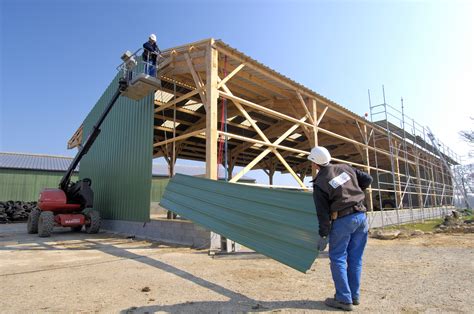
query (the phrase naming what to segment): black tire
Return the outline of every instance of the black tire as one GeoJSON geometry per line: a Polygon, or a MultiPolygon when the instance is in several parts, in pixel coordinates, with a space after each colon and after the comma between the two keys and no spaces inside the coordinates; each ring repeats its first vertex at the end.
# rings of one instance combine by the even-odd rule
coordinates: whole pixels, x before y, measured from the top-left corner
{"type": "Polygon", "coordinates": [[[48,237],[50,236],[54,226],[54,216],[53,212],[49,211],[42,211],[39,217],[38,226],[38,233],[39,237],[48,237]]]}
{"type": "Polygon", "coordinates": [[[86,232],[90,234],[97,233],[98,233],[100,226],[101,221],[99,212],[95,210],[89,210],[85,215],[88,221],[88,223],[86,223],[85,228],[86,232]]]}
{"type": "Polygon", "coordinates": [[[81,231],[83,226],[81,225],[82,226],[71,227],[71,230],[74,232],[79,232],[81,231]]]}
{"type": "Polygon", "coordinates": [[[27,225],[27,232],[30,234],[34,234],[38,233],[38,223],[41,212],[37,209],[33,209],[28,216],[27,225]]]}

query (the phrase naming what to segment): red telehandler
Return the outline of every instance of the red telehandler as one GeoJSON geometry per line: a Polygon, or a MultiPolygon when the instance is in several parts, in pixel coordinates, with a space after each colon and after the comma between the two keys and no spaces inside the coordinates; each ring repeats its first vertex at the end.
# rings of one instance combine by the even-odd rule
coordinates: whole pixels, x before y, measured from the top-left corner
{"type": "Polygon", "coordinates": [[[93,208],[93,191],[91,187],[92,183],[88,177],[76,182],[71,182],[71,177],[74,170],[78,165],[80,161],[87,153],[100,133],[100,127],[116,102],[121,95],[136,100],[143,98],[151,92],[161,87],[161,81],[156,78],[156,73],[152,76],[139,71],[135,58],[141,49],[133,53],[127,51],[122,56],[123,63],[117,69],[123,71],[123,76],[119,81],[119,85],[114,95],[99,118],[85,142],[78,152],[61,180],[58,188],[47,188],[41,191],[39,196],[38,207],[30,213],[27,224],[27,231],[31,234],[37,233],[41,238],[50,236],[54,226],[70,227],[74,231],[81,231],[84,225],[86,233],[98,233],[100,226],[100,216],[98,211],[93,208]]]}
{"type": "Polygon", "coordinates": [[[62,178],[58,188],[46,188],[40,192],[38,204],[38,209],[34,209],[28,217],[27,228],[28,233],[32,234],[37,233],[41,237],[46,237],[50,236],[54,226],[71,227],[73,231],[79,231],[85,226],[86,233],[98,233],[100,225],[100,216],[98,211],[93,209],[93,192],[91,186],[91,181],[88,177],[76,182],[71,182],[71,177],[73,172],[84,155],[86,155],[100,133],[100,127],[106,117],[119,97],[127,88],[128,84],[125,79],[121,79],[117,90],[96,124],[94,126],[91,133],[71,163],[67,171],[62,178]]]}

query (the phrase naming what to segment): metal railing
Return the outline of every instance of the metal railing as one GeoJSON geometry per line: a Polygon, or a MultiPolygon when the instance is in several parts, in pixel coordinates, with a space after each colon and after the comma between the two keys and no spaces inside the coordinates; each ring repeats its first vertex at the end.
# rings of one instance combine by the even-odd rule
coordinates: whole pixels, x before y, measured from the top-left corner
{"type": "Polygon", "coordinates": [[[157,75],[160,65],[164,58],[161,54],[154,52],[147,51],[148,53],[148,61],[143,59],[145,49],[140,48],[133,53],[129,51],[125,52],[122,57],[123,62],[116,67],[117,71],[121,72],[123,78],[127,79],[128,82],[132,82],[138,75],[145,74],[150,76],[154,78],[158,78],[157,75]],[[151,57],[149,56],[155,56],[155,58],[151,57]],[[153,61],[154,58],[156,61],[153,61]]]}

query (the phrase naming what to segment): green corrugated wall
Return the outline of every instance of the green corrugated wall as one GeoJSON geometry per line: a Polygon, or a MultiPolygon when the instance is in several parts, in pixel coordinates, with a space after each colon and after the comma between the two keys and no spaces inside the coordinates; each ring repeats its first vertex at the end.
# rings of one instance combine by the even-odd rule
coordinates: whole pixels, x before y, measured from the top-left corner
{"type": "MultiPolygon", "coordinates": [[[[102,218],[109,219],[139,221],[149,221],[152,162],[153,128],[153,92],[138,102],[125,97],[120,97],[101,127],[102,131],[91,149],[81,162],[80,167],[80,178],[91,178],[95,195],[94,208],[100,211],[102,218]]],[[[119,76],[117,75],[84,121],[83,128],[83,144],[89,133],[117,89],[119,76]]]]}
{"type": "MultiPolygon", "coordinates": [[[[41,171],[33,170],[7,169],[0,169],[0,201],[6,201],[10,200],[17,201],[37,201],[40,191],[45,188],[57,188],[60,181],[64,173],[62,172],[41,171]]],[[[77,176],[75,174],[72,178],[73,181],[77,180],[77,176]]]]}
{"type": "Polygon", "coordinates": [[[169,179],[167,178],[153,178],[151,188],[151,202],[158,202],[161,200],[167,185],[169,183],[169,179]]]}

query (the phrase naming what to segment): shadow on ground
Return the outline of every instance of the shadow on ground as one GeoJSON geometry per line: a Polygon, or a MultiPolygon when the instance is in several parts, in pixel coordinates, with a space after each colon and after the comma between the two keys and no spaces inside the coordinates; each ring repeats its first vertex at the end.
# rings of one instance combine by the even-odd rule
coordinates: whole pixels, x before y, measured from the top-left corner
{"type": "MultiPolygon", "coordinates": [[[[96,235],[89,235],[73,233],[65,231],[56,233],[50,238],[40,238],[35,235],[29,235],[25,232],[13,232],[8,235],[18,235],[14,241],[1,241],[9,234],[3,233],[0,239],[0,251],[5,250],[97,250],[120,259],[129,259],[169,273],[203,287],[228,298],[228,301],[187,302],[173,305],[150,305],[138,307],[133,307],[122,310],[121,313],[151,313],[159,311],[172,312],[204,312],[208,311],[215,312],[257,312],[284,309],[290,310],[295,309],[320,310],[331,311],[332,309],[325,306],[322,301],[301,300],[281,301],[275,301],[271,302],[256,300],[217,284],[196,276],[188,272],[145,255],[140,255],[127,250],[132,249],[160,249],[160,244],[145,245],[141,244],[133,246],[130,239],[117,237],[111,234],[103,233],[96,235]],[[115,245],[128,244],[126,250],[115,245]]],[[[106,261],[94,263],[109,263],[114,261],[106,261]]],[[[83,267],[87,265],[81,264],[73,267],[83,267]]],[[[57,268],[48,268],[43,271],[49,271],[57,268]]],[[[71,268],[71,266],[66,266],[61,268],[71,268]]]]}

